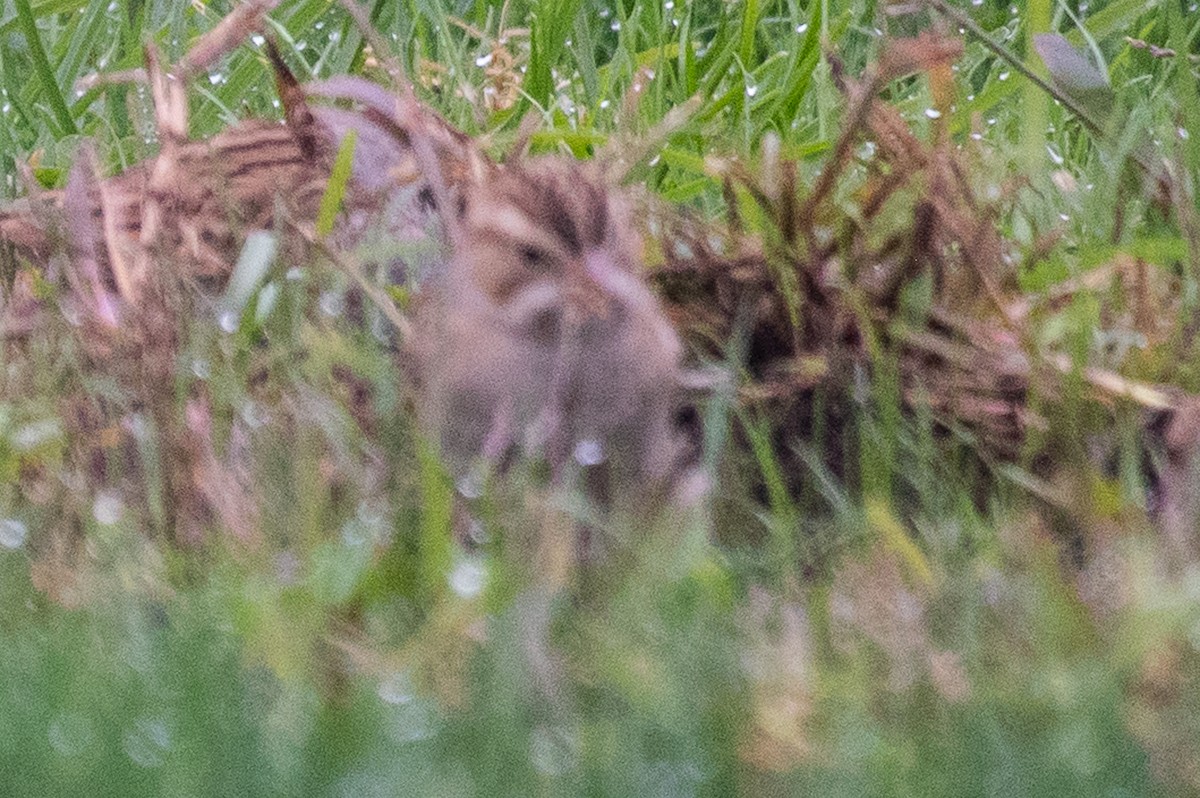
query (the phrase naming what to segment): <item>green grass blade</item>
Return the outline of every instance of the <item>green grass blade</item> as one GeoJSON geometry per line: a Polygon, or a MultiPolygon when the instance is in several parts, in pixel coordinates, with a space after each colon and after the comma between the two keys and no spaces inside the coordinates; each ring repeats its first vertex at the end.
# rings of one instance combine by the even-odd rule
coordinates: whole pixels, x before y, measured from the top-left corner
{"type": "Polygon", "coordinates": [[[323,238],[331,232],[345,196],[352,169],[354,152],[358,135],[352,128],[343,138],[336,155],[331,175],[321,200],[315,224],[316,233],[319,238],[323,238]]]}
{"type": "Polygon", "coordinates": [[[29,47],[35,70],[47,101],[63,134],[74,134],[78,131],[65,99],[58,84],[41,40],[36,21],[28,0],[14,0],[18,20],[29,47]]]}

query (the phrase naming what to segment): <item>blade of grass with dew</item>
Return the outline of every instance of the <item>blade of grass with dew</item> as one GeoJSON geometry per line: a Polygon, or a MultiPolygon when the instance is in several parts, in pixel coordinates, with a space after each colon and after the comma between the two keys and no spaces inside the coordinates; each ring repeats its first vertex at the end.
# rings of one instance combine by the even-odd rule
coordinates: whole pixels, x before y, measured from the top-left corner
{"type": "Polygon", "coordinates": [[[57,74],[58,85],[70,87],[81,77],[86,69],[85,60],[98,45],[112,39],[111,30],[113,25],[106,12],[107,5],[101,3],[91,3],[82,15],[74,15],[70,19],[67,36],[59,36],[58,45],[54,49],[58,65],[57,74]]]}
{"type": "Polygon", "coordinates": [[[278,247],[278,239],[275,234],[267,231],[260,230],[249,233],[232,271],[224,294],[218,304],[218,313],[221,326],[228,331],[230,327],[242,315],[247,303],[262,282],[275,257],[278,247]]]}
{"type": "MultiPolygon", "coordinates": [[[[191,116],[192,128],[200,134],[209,133],[219,127],[223,116],[232,114],[231,109],[239,107],[243,99],[258,86],[273,85],[263,77],[268,68],[265,60],[258,56],[251,56],[244,44],[229,55],[230,67],[223,75],[224,79],[211,89],[214,101],[200,104],[191,116]]],[[[283,4],[267,17],[264,24],[272,28],[281,42],[294,51],[296,47],[295,34],[310,30],[312,26],[329,8],[328,0],[304,0],[293,7],[283,4]]],[[[305,74],[298,77],[303,82],[308,78],[305,74]]]]}
{"type": "MultiPolygon", "coordinates": [[[[34,17],[39,19],[61,14],[72,14],[89,5],[88,0],[44,0],[31,6],[34,17]]],[[[23,24],[18,15],[14,14],[12,18],[0,25],[0,34],[10,34],[19,29],[23,24]]]]}
{"type": "MultiPolygon", "coordinates": [[[[1141,17],[1159,6],[1159,0],[1114,0],[1096,13],[1089,15],[1084,23],[1088,33],[1093,40],[1100,41],[1128,32],[1141,17]]],[[[1081,47],[1087,44],[1084,33],[1076,27],[1064,35],[1073,46],[1081,47]]]]}
{"type": "Polygon", "coordinates": [[[531,22],[529,61],[524,83],[525,92],[539,105],[550,98],[554,90],[552,72],[565,48],[565,42],[577,16],[582,9],[582,0],[535,0],[531,22]]]}
{"type": "Polygon", "coordinates": [[[419,542],[423,583],[422,587],[427,596],[435,596],[441,593],[444,587],[444,579],[449,570],[452,560],[452,524],[453,486],[433,445],[426,441],[420,441],[418,445],[417,458],[421,513],[419,523],[419,542]]]}
{"type": "Polygon", "coordinates": [[[736,408],[736,415],[749,441],[755,460],[765,484],[771,517],[769,524],[770,556],[775,566],[785,573],[791,569],[794,556],[793,536],[798,528],[800,515],[787,487],[779,457],[775,451],[772,433],[766,419],[753,417],[744,408],[736,408]]]}
{"type": "Polygon", "coordinates": [[[20,26],[30,50],[30,56],[44,96],[51,109],[62,134],[76,134],[78,131],[49,61],[41,39],[36,20],[28,0],[14,0],[20,26]]]}
{"type": "MultiPolygon", "coordinates": [[[[1046,133],[1049,123],[1049,99],[1038,86],[1031,82],[1026,82],[1022,88],[1022,126],[1023,161],[1030,177],[1035,180],[1035,185],[1041,185],[1045,173],[1045,145],[1046,133]]],[[[1037,55],[1036,36],[1049,32],[1053,9],[1053,0],[1027,0],[1024,24],[1026,57],[1025,66],[1043,80],[1047,74],[1046,66],[1037,55]]]]}

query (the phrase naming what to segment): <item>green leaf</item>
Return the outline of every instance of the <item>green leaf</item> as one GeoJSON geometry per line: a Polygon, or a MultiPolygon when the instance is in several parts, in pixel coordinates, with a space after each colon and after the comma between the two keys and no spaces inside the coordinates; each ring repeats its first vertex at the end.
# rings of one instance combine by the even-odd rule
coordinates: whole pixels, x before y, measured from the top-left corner
{"type": "Polygon", "coordinates": [[[235,319],[240,316],[247,303],[263,279],[276,254],[278,246],[277,236],[271,232],[259,230],[248,235],[232,272],[224,294],[218,305],[219,317],[223,320],[228,318],[235,319]]]}
{"type": "Polygon", "coordinates": [[[351,129],[345,135],[339,147],[334,163],[331,175],[321,201],[315,225],[317,237],[323,238],[331,232],[344,199],[352,170],[353,158],[357,136],[356,130],[351,129]]]}

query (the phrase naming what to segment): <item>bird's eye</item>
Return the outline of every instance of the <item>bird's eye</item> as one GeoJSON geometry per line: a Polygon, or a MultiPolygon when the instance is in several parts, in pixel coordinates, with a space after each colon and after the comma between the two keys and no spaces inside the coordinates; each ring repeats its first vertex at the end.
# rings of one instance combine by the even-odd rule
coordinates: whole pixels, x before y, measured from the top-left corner
{"type": "Polygon", "coordinates": [[[525,266],[536,269],[544,267],[547,261],[547,257],[543,251],[533,246],[524,246],[519,249],[520,258],[525,266]]]}

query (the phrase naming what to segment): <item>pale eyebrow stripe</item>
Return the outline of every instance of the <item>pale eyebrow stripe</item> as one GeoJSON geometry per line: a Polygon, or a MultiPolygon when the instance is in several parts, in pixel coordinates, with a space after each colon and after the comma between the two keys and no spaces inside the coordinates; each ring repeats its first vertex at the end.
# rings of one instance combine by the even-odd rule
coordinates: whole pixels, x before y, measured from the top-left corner
{"type": "Polygon", "coordinates": [[[569,253],[555,237],[530,221],[528,217],[514,205],[506,204],[495,211],[484,215],[477,225],[478,230],[536,246],[561,259],[569,259],[569,253]]]}

